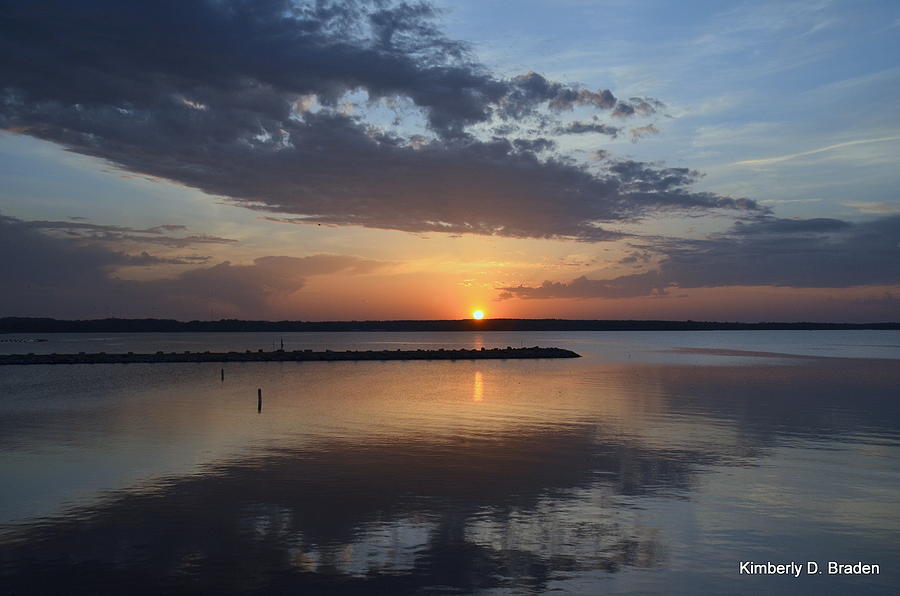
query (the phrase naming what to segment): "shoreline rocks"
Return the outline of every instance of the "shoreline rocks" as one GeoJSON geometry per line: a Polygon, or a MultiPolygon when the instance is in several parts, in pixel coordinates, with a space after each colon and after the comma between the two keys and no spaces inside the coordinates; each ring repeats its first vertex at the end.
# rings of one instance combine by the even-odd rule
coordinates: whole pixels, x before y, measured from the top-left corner
{"type": "Polygon", "coordinates": [[[335,351],[327,350],[319,352],[308,350],[287,351],[283,350],[211,353],[213,352],[157,352],[153,354],[138,354],[130,352],[126,354],[89,353],[67,354],[22,354],[0,355],[0,365],[94,364],[164,363],[241,362],[287,362],[332,361],[399,360],[472,360],[505,359],[574,358],[581,356],[573,351],[552,347],[530,347],[516,348],[508,347],[487,349],[458,349],[375,351],[335,351]]]}

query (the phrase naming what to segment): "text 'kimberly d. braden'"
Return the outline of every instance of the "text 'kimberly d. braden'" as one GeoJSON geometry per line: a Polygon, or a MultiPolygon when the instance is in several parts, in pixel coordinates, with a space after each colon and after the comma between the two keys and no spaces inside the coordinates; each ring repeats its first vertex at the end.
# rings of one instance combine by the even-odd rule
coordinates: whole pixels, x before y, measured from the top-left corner
{"type": "Polygon", "coordinates": [[[830,561],[822,568],[818,562],[810,561],[803,563],[792,562],[782,563],[744,561],[739,563],[739,571],[741,575],[790,575],[797,578],[802,574],[812,575],[824,573],[830,575],[880,575],[880,565],[860,562],[846,563],[830,561]]]}

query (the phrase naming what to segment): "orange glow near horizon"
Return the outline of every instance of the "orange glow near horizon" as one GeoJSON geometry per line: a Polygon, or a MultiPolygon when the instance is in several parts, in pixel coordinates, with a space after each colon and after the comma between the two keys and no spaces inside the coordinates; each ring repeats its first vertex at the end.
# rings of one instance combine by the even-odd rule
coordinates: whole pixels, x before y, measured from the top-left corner
{"type": "Polygon", "coordinates": [[[484,312],[481,310],[474,310],[472,313],[472,318],[478,320],[483,319],[484,317],[484,312]]]}

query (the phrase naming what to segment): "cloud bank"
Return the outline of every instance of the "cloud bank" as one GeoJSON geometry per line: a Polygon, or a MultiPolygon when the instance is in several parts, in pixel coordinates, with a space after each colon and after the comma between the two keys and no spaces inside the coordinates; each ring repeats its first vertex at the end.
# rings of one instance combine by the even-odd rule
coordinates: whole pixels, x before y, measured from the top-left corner
{"type": "Polygon", "coordinates": [[[593,132],[615,137],[620,128],[601,121],[599,114],[618,119],[651,117],[664,106],[647,97],[618,98],[609,90],[556,82],[532,72],[509,78],[495,76],[473,58],[464,43],[447,38],[435,24],[436,12],[428,3],[361,1],[300,3],[287,0],[163,0],[133,3],[114,0],[52,0],[36,3],[0,0],[0,127],[55,142],[77,152],[105,159],[127,170],[160,177],[226,197],[243,206],[279,214],[300,223],[352,225],[417,232],[440,232],[601,241],[619,237],[609,225],[669,210],[716,210],[763,211],[754,201],[691,191],[692,175],[632,162],[589,166],[555,150],[554,135],[593,132]],[[564,119],[577,110],[593,112],[589,125],[564,119]]]}
{"type": "MultiPolygon", "coordinates": [[[[69,222],[30,222],[0,215],[0,255],[0,278],[4,283],[4,291],[0,295],[0,310],[5,316],[43,314],[51,316],[73,317],[125,314],[133,316],[163,315],[190,318],[207,315],[212,310],[222,316],[255,317],[273,315],[272,303],[287,298],[304,287],[309,277],[341,273],[355,275],[366,274],[385,267],[387,263],[346,255],[319,254],[304,257],[268,256],[258,258],[249,264],[233,264],[227,261],[208,267],[196,267],[197,260],[158,258],[144,251],[135,255],[110,249],[102,244],[76,237],[59,237],[44,232],[48,224],[69,222]],[[115,274],[119,268],[148,266],[160,264],[184,264],[196,266],[170,278],[142,281],[122,279],[115,274]],[[107,312],[108,305],[115,305],[115,312],[107,312]]],[[[91,229],[109,227],[87,224],[91,229]]]]}
{"type": "Polygon", "coordinates": [[[671,288],[699,288],[733,286],[779,286],[797,288],[843,288],[871,285],[899,285],[900,278],[900,216],[890,216],[862,223],[823,218],[805,219],[788,219],[762,217],[748,223],[739,222],[726,234],[703,240],[668,240],[654,246],[640,247],[663,255],[658,269],[604,280],[589,279],[583,276],[568,282],[546,281],[536,286],[501,287],[501,298],[547,299],[554,298],[624,298],[666,294],[671,288]]]}

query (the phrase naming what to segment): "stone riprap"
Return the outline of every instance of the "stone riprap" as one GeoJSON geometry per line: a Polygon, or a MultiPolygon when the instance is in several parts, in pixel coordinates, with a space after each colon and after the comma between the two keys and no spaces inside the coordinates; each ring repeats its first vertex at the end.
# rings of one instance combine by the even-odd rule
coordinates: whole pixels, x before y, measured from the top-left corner
{"type": "Polygon", "coordinates": [[[372,360],[471,360],[506,359],[577,358],[581,355],[569,350],[552,347],[527,347],[519,348],[508,347],[504,348],[478,349],[397,350],[393,351],[314,351],[308,350],[294,351],[278,350],[274,351],[216,352],[158,352],[151,354],[128,353],[122,354],[94,353],[62,354],[22,354],[0,355],[0,365],[94,364],[166,363],[235,362],[353,361],[372,360]]]}

